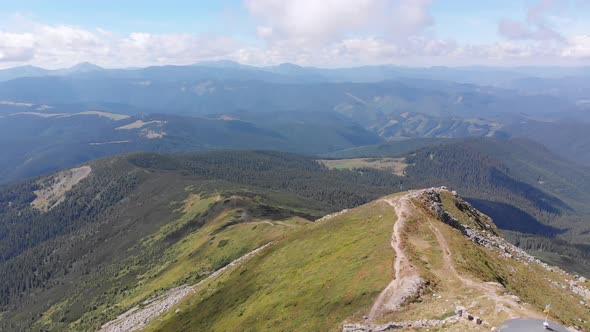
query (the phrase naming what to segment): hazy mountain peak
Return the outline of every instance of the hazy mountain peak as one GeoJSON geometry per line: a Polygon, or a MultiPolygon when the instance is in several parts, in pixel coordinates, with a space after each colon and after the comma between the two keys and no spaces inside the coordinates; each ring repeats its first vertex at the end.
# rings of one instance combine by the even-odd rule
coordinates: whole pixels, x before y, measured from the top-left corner
{"type": "Polygon", "coordinates": [[[282,63],[278,65],[277,68],[281,69],[294,70],[301,70],[305,68],[301,66],[293,63],[282,63]]]}
{"type": "Polygon", "coordinates": [[[30,65],[21,66],[0,70],[0,81],[13,79],[15,78],[24,77],[41,76],[46,75],[49,71],[45,69],[38,67],[30,65]]]}
{"type": "Polygon", "coordinates": [[[68,70],[72,72],[86,72],[99,70],[103,70],[104,68],[89,62],[81,62],[67,69],[68,70]]]}
{"type": "Polygon", "coordinates": [[[194,66],[202,66],[206,67],[223,68],[238,68],[243,67],[245,66],[240,63],[235,61],[229,60],[217,60],[213,61],[205,61],[199,62],[194,64],[194,66]]]}

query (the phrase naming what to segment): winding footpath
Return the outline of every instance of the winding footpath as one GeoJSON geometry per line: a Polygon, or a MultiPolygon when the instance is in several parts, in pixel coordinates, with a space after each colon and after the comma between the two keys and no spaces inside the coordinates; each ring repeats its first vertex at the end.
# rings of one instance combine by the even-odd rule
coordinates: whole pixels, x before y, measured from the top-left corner
{"type": "Polygon", "coordinates": [[[394,225],[391,241],[391,246],[395,253],[395,258],[393,267],[394,273],[394,278],[380,294],[373,305],[368,315],[368,320],[373,321],[383,315],[383,313],[398,310],[409,299],[418,295],[423,285],[424,281],[420,276],[417,270],[411,264],[403,248],[402,237],[407,220],[411,213],[411,199],[417,198],[423,191],[413,191],[405,195],[383,200],[394,208],[397,216],[397,219],[394,225]]]}
{"type": "MultiPolygon", "coordinates": [[[[382,200],[395,209],[397,219],[394,225],[391,241],[391,246],[395,254],[395,258],[393,266],[394,278],[379,295],[372,306],[367,318],[371,322],[375,322],[386,313],[400,310],[401,306],[411,299],[420,296],[424,283],[417,269],[413,266],[405,252],[402,237],[409,218],[417,213],[421,213],[429,228],[436,237],[436,241],[442,252],[445,265],[449,272],[451,277],[459,281],[464,289],[475,289],[478,297],[493,300],[496,304],[497,313],[504,308],[518,308],[529,316],[535,317],[539,314],[523,306],[517,298],[508,294],[498,295],[504,291],[501,285],[493,283],[487,283],[473,280],[463,276],[457,271],[448,242],[440,230],[442,223],[426,213],[415,205],[413,200],[420,198],[426,190],[415,190],[406,194],[382,200]]],[[[519,315],[511,310],[507,312],[513,319],[519,315]]]]}

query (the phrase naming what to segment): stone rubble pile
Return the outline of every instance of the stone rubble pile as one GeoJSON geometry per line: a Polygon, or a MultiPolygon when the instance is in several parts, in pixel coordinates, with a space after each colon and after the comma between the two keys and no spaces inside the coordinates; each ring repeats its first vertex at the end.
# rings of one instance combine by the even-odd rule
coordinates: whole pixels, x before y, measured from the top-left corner
{"type": "Polygon", "coordinates": [[[335,217],[345,213],[349,211],[349,209],[344,209],[344,210],[330,214],[324,216],[316,220],[315,221],[315,222],[319,222],[327,220],[335,217]]]}
{"type": "Polygon", "coordinates": [[[446,318],[441,320],[431,319],[424,319],[413,321],[391,322],[383,324],[344,324],[343,327],[342,332],[380,332],[391,331],[406,328],[426,328],[439,327],[450,324],[454,324],[462,320],[464,320],[479,325],[485,324],[482,319],[469,313],[464,307],[458,306],[455,310],[455,315],[446,318]]]}

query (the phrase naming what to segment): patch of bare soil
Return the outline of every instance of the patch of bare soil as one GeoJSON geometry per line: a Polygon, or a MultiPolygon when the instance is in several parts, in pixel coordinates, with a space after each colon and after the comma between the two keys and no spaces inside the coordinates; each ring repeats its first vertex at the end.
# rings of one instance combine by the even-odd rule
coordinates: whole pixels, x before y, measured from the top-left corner
{"type": "Polygon", "coordinates": [[[165,121],[157,120],[149,121],[145,122],[141,120],[138,120],[134,122],[126,125],[115,128],[117,130],[126,130],[139,129],[147,125],[152,124],[164,124],[167,122],[165,121]]]}
{"type": "Polygon", "coordinates": [[[35,191],[36,199],[31,203],[32,207],[43,212],[47,212],[65,200],[65,195],[76,185],[91,174],[91,166],[83,166],[60,172],[53,176],[52,178],[43,180],[40,184],[41,188],[35,191]]]}

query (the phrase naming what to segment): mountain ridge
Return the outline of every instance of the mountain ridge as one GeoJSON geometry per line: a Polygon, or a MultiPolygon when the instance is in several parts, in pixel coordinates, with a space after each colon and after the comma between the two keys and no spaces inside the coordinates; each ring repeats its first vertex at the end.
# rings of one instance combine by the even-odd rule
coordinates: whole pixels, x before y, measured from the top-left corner
{"type": "MultiPolygon", "coordinates": [[[[537,273],[559,280],[567,279],[572,282],[562,299],[570,304],[560,308],[552,317],[561,320],[564,315],[573,314],[566,324],[580,326],[580,321],[574,319],[588,310],[577,302],[579,297],[583,299],[590,294],[584,281],[539,261],[501,239],[490,219],[476,211],[457,196],[443,189],[432,188],[383,198],[352,210],[347,210],[322,220],[315,228],[321,228],[332,223],[359,223],[350,217],[359,213],[368,219],[381,217],[367,213],[369,208],[384,214],[383,205],[395,206],[397,218],[394,224],[391,246],[394,250],[393,277],[389,285],[382,283],[384,291],[373,293],[374,304],[369,301],[359,307],[356,299],[352,301],[354,314],[342,322],[331,319],[327,322],[320,320],[321,315],[310,314],[312,322],[284,322],[278,317],[266,316],[258,323],[248,318],[262,309],[242,309],[242,314],[236,317],[231,311],[257,306],[257,297],[251,295],[242,300],[230,290],[235,276],[244,274],[272,257],[273,252],[284,252],[290,243],[288,239],[281,239],[279,243],[270,246],[262,253],[215,280],[208,281],[208,286],[215,285],[216,290],[208,292],[198,286],[187,298],[170,308],[161,319],[156,320],[156,316],[149,317],[146,331],[175,330],[187,330],[188,326],[220,331],[227,323],[220,317],[226,317],[233,325],[247,330],[252,329],[284,328],[289,329],[304,327],[314,329],[353,331],[388,331],[405,327],[422,328],[436,328],[441,331],[456,331],[463,330],[486,331],[508,319],[523,315],[527,317],[543,317],[542,309],[547,298],[535,291],[534,298],[525,292],[531,288],[517,280],[518,286],[511,285],[514,277],[495,276],[494,282],[481,275],[475,276],[471,273],[506,273],[496,264],[514,265],[522,273],[535,264],[537,273]],[[410,242],[411,230],[424,226],[431,230],[442,247],[445,264],[463,287],[446,281],[432,261],[429,270],[419,266],[426,264],[413,250],[425,250],[415,239],[410,242]],[[465,237],[472,247],[483,254],[478,262],[466,261],[457,264],[457,236],[465,237]],[[206,315],[199,314],[199,309],[208,303],[217,306],[225,304],[223,316],[215,315],[214,321],[205,322],[206,315]],[[448,199],[455,200],[461,222],[446,210],[448,206],[443,206],[448,199]],[[486,260],[498,262],[482,270],[474,269],[466,272],[464,264],[487,264],[486,260]],[[427,211],[431,211],[439,221],[406,219],[426,212],[425,218],[430,218],[427,211]],[[389,317],[408,317],[405,321],[381,323],[389,317]],[[427,318],[437,310],[442,310],[442,319],[427,318]],[[223,300],[223,296],[237,296],[237,304],[231,305],[232,299],[223,300]],[[463,306],[458,302],[449,300],[454,298],[469,302],[463,306]],[[456,235],[447,228],[464,230],[456,235]],[[350,323],[358,318],[364,323],[350,323]],[[513,293],[519,293],[523,299],[513,293]]],[[[563,291],[560,283],[551,287],[550,295],[563,291]]],[[[331,278],[329,285],[336,287],[342,281],[337,278],[331,278]]],[[[280,298],[273,301],[274,305],[280,307],[286,299],[280,298]]],[[[299,302],[296,291],[290,301],[299,302]]],[[[323,299],[329,301],[327,296],[319,296],[321,305],[323,299]]],[[[297,283],[300,277],[294,275],[292,282],[297,283]]],[[[339,313],[337,317],[346,317],[347,313],[339,313]]],[[[432,260],[432,253],[428,253],[428,261],[432,260]]],[[[329,264],[325,269],[334,268],[329,264]]],[[[538,276],[535,280],[544,280],[538,276]]]]}

